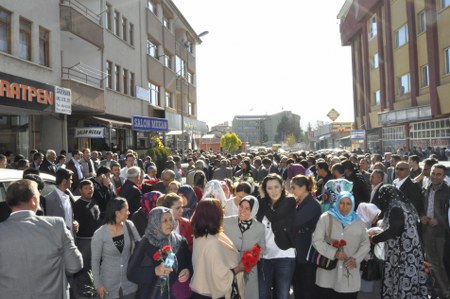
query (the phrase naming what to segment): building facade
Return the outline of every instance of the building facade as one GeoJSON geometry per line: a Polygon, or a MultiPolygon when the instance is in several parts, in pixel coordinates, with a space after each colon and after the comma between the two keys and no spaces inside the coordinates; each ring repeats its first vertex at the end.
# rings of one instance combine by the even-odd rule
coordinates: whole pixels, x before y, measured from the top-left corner
{"type": "Polygon", "coordinates": [[[400,149],[409,150],[417,149],[450,147],[450,37],[447,31],[450,26],[450,0],[358,0],[347,0],[339,13],[341,38],[344,46],[350,46],[352,50],[353,83],[355,127],[365,130],[366,142],[366,149],[378,152],[389,151],[394,152],[400,149]]]}
{"type": "Polygon", "coordinates": [[[190,148],[193,140],[207,131],[206,123],[197,120],[196,69],[196,46],[202,42],[200,38],[171,0],[154,1],[150,0],[129,1],[109,0],[54,0],[14,1],[0,0],[0,151],[9,150],[26,155],[32,147],[44,150],[48,148],[73,150],[88,147],[101,150],[134,148],[143,150],[149,147],[149,135],[158,133],[163,137],[165,132],[180,131],[180,135],[174,146],[190,148]],[[69,105],[64,111],[56,106],[67,93],[69,105]]]}

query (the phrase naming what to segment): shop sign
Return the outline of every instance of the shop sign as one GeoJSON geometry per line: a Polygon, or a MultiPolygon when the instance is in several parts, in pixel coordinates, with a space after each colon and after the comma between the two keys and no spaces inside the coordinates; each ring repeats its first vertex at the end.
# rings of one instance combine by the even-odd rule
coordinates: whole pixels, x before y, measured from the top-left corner
{"type": "Polygon", "coordinates": [[[146,89],[139,86],[136,86],[136,97],[144,101],[149,102],[150,102],[150,91],[146,89]]]}
{"type": "Polygon", "coordinates": [[[54,86],[39,82],[0,72],[0,105],[11,106],[20,108],[51,112],[54,112],[55,87],[54,86]]]}
{"type": "Polygon", "coordinates": [[[138,131],[162,131],[167,132],[168,130],[168,120],[164,118],[156,118],[137,116],[133,116],[132,119],[132,129],[138,131]]]}
{"type": "Polygon", "coordinates": [[[412,142],[411,140],[412,146],[425,148],[426,147],[450,147],[450,140],[448,139],[426,139],[414,140],[413,138],[412,142]]]}
{"type": "Polygon", "coordinates": [[[339,123],[333,123],[332,126],[332,132],[351,132],[353,128],[353,124],[352,122],[348,122],[346,123],[343,122],[339,123]]]}
{"type": "Polygon", "coordinates": [[[105,132],[105,128],[103,127],[88,127],[86,128],[75,128],[75,138],[104,138],[105,132]]]}
{"type": "Polygon", "coordinates": [[[55,86],[55,112],[58,113],[64,114],[71,115],[72,110],[71,99],[71,90],[63,87],[55,86]]]}
{"type": "Polygon", "coordinates": [[[365,138],[365,130],[352,130],[351,133],[351,139],[354,140],[364,140],[365,138]]]}

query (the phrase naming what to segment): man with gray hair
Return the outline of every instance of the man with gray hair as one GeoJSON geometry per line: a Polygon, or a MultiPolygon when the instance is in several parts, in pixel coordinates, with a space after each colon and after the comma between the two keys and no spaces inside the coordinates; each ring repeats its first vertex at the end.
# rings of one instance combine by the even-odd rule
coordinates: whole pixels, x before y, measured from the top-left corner
{"type": "Polygon", "coordinates": [[[222,159],[220,162],[220,167],[214,170],[213,177],[212,176],[213,179],[221,181],[227,178],[231,179],[233,176],[231,167],[227,167],[227,161],[226,159],[222,159]]]}
{"type": "Polygon", "coordinates": [[[140,201],[142,193],[138,186],[140,180],[141,170],[138,166],[128,167],[127,174],[127,179],[124,183],[120,189],[119,196],[126,198],[129,206],[129,219],[133,214],[133,213],[139,209],[140,205],[140,201]]]}
{"type": "Polygon", "coordinates": [[[46,159],[42,163],[39,168],[40,172],[49,174],[54,175],[56,174],[56,167],[55,163],[56,157],[56,153],[54,150],[50,149],[48,149],[46,153],[46,159]]]}
{"type": "Polygon", "coordinates": [[[205,165],[204,161],[200,159],[195,162],[195,168],[190,171],[187,175],[186,180],[186,184],[191,185],[193,188],[194,186],[194,177],[196,172],[199,171],[204,171],[205,165]]]}

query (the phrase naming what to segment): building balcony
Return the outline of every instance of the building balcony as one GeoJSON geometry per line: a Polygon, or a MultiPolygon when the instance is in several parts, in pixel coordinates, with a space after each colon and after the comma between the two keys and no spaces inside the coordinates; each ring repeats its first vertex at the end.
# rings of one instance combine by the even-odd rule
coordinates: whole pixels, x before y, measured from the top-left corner
{"type": "Polygon", "coordinates": [[[382,126],[402,123],[423,120],[432,118],[431,109],[431,105],[424,105],[426,106],[421,106],[395,110],[386,112],[378,113],[379,120],[379,124],[382,126]]]}
{"type": "Polygon", "coordinates": [[[61,30],[70,32],[100,48],[104,46],[103,39],[103,29],[101,23],[100,16],[95,13],[76,0],[65,0],[60,3],[60,26],[61,30]]]}

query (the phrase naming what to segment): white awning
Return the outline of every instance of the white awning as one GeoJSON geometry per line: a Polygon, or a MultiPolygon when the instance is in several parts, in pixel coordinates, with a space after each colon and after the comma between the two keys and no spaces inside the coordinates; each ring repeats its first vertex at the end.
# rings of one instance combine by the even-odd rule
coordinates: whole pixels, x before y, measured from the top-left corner
{"type": "Polygon", "coordinates": [[[181,135],[182,133],[182,131],[178,130],[173,130],[175,131],[170,131],[165,134],[167,135],[181,135]]]}

